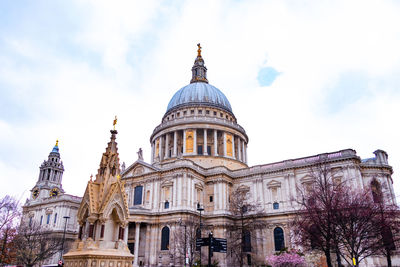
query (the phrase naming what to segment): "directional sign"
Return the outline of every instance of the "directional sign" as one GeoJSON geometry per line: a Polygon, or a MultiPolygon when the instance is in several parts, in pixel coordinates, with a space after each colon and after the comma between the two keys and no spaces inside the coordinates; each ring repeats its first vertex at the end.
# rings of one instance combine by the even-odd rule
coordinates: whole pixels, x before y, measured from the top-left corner
{"type": "Polygon", "coordinates": [[[196,238],[196,248],[199,250],[201,246],[209,246],[209,238],[196,238]]]}
{"type": "MultiPolygon", "coordinates": [[[[211,248],[212,252],[217,252],[226,253],[227,251],[227,240],[222,238],[212,238],[211,244],[211,248]]],[[[201,246],[209,246],[209,239],[208,237],[206,238],[197,238],[196,241],[196,249],[199,250],[201,246]]]]}
{"type": "Polygon", "coordinates": [[[216,252],[226,253],[227,251],[227,241],[226,239],[218,238],[213,238],[213,251],[216,252]]]}

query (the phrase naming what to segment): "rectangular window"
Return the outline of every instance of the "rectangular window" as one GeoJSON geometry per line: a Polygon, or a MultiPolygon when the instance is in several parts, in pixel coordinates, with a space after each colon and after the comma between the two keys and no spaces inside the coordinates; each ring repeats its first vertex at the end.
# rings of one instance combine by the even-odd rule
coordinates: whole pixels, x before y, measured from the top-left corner
{"type": "Polygon", "coordinates": [[[183,115],[186,115],[187,113],[187,111],[185,111],[184,110],[183,115]]]}
{"type": "Polygon", "coordinates": [[[202,145],[198,145],[197,148],[198,155],[202,155],[203,153],[203,146],[202,145]]]}
{"type": "Polygon", "coordinates": [[[216,110],[215,112],[214,110],[214,116],[218,115],[217,114],[216,110]]]}
{"type": "Polygon", "coordinates": [[[41,224],[42,226],[43,216],[41,216],[40,222],[40,226],[41,224]]]}
{"type": "Polygon", "coordinates": [[[208,155],[211,155],[211,146],[207,146],[207,151],[208,155]]]}
{"type": "Polygon", "coordinates": [[[51,223],[50,222],[50,218],[51,214],[48,214],[47,217],[47,224],[51,223]]]}
{"type": "Polygon", "coordinates": [[[194,114],[194,110],[191,110],[191,114],[194,114]]]}
{"type": "Polygon", "coordinates": [[[209,198],[209,202],[213,202],[213,196],[210,196],[209,198]]]}
{"type": "Polygon", "coordinates": [[[177,114],[177,117],[181,116],[180,115],[179,111],[177,114]]]}
{"type": "Polygon", "coordinates": [[[198,114],[202,114],[202,110],[198,110],[198,114]]]}
{"type": "Polygon", "coordinates": [[[141,205],[142,203],[142,196],[143,186],[136,186],[134,192],[134,205],[141,205]]]}
{"type": "Polygon", "coordinates": [[[164,209],[169,209],[169,203],[167,200],[164,204],[164,209]]]}
{"type": "Polygon", "coordinates": [[[57,212],[54,217],[54,224],[56,224],[57,218],[57,212]]]}
{"type": "Polygon", "coordinates": [[[274,203],[273,204],[273,209],[275,210],[279,209],[279,204],[280,203],[276,202],[274,203]]]}
{"type": "Polygon", "coordinates": [[[30,217],[29,220],[29,226],[33,225],[32,224],[32,217],[30,217]]]}
{"type": "Polygon", "coordinates": [[[209,115],[210,113],[210,111],[208,110],[206,110],[206,114],[209,115]]]}

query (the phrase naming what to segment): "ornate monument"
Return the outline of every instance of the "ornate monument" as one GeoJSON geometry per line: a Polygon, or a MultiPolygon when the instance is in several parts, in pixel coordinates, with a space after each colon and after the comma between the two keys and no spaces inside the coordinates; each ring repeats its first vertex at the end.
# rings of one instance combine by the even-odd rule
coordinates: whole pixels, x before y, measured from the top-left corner
{"type": "Polygon", "coordinates": [[[131,267],[134,256],[129,251],[127,246],[128,230],[128,220],[129,214],[127,201],[127,197],[124,187],[124,183],[120,179],[120,169],[117,145],[115,141],[117,132],[115,129],[116,119],[114,121],[114,130],[111,130],[111,140],[103,154],[95,181],[89,180],[87,187],[77,214],[77,219],[80,226],[78,239],[73,245],[69,253],[64,255],[65,265],[67,267],[83,266],[90,267],[131,267]]]}

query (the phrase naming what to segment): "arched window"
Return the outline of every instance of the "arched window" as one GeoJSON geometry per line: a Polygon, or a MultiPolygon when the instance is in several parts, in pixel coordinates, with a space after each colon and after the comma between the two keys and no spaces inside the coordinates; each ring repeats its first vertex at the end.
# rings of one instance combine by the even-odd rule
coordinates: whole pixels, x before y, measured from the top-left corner
{"type": "Polygon", "coordinates": [[[374,180],[371,183],[371,189],[373,197],[374,202],[376,203],[380,203],[382,200],[382,194],[381,187],[378,181],[374,180]]]}
{"type": "Polygon", "coordinates": [[[249,231],[247,230],[245,230],[243,234],[243,251],[246,252],[251,252],[251,236],[249,231]]]}
{"type": "Polygon", "coordinates": [[[162,228],[161,239],[161,250],[169,250],[169,245],[170,231],[168,227],[166,226],[162,228]]]}
{"type": "Polygon", "coordinates": [[[275,251],[281,251],[284,247],[284,233],[282,228],[278,227],[277,226],[274,230],[274,235],[275,251]]]}

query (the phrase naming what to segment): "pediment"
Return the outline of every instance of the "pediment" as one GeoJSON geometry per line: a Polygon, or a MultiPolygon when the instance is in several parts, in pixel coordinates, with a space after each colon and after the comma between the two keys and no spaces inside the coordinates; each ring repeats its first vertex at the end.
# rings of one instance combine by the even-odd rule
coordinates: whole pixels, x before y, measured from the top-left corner
{"type": "Polygon", "coordinates": [[[141,175],[158,171],[158,169],[151,165],[141,160],[138,160],[131,165],[124,171],[122,173],[122,178],[126,177],[135,176],[141,175]]]}
{"type": "Polygon", "coordinates": [[[281,182],[274,180],[272,180],[268,182],[267,185],[268,188],[276,188],[281,187],[281,182]]]}
{"type": "Polygon", "coordinates": [[[314,183],[315,179],[316,178],[314,178],[310,175],[308,174],[306,175],[301,178],[300,179],[301,184],[309,184],[314,183]]]}

